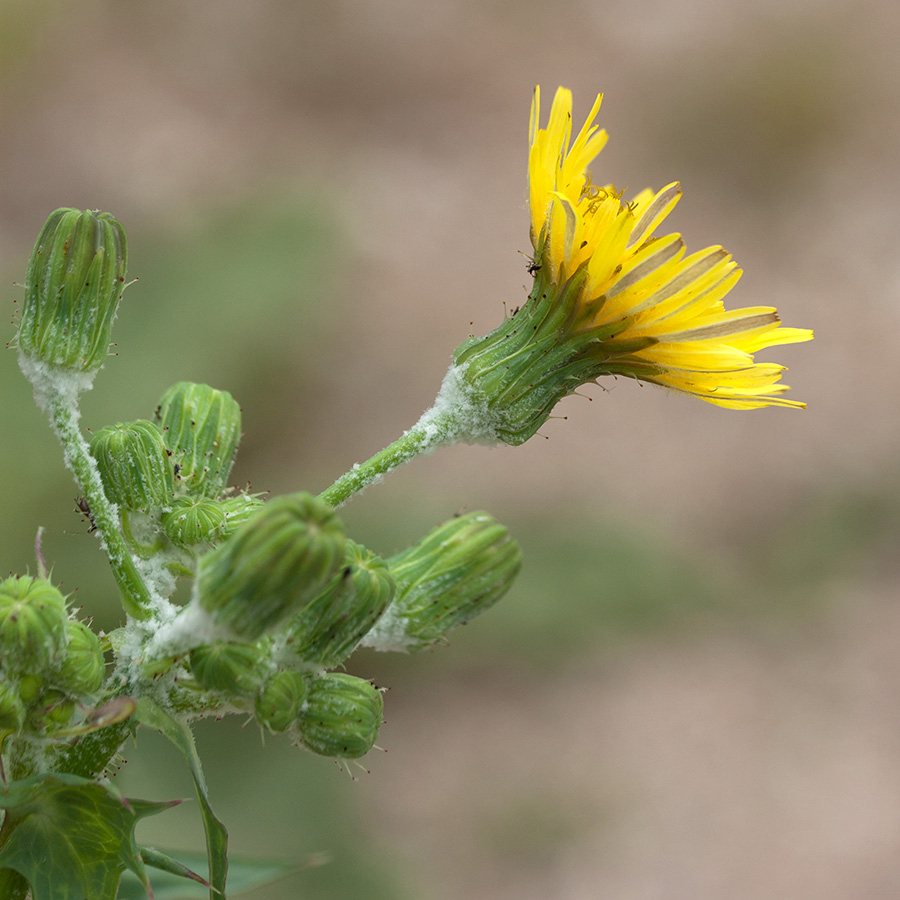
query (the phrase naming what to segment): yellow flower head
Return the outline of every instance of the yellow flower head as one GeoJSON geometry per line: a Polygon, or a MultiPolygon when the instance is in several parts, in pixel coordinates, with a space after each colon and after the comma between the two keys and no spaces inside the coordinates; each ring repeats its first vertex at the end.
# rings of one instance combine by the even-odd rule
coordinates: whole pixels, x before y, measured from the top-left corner
{"type": "Polygon", "coordinates": [[[485,338],[471,338],[458,348],[443,391],[446,402],[465,405],[463,440],[520,444],[533,435],[550,414],[556,402],[582,385],[605,375],[621,375],[652,382],[734,410],[773,406],[804,407],[781,396],[788,388],[779,383],[783,366],[754,362],[753,353],[768,346],[810,340],[811,330],[782,327],[774,307],[756,307],[727,311],[721,301],[742,274],[728,253],[717,245],[687,256],[680,235],[655,236],[655,231],[681,198],[680,186],[674,182],[656,193],[646,189],[628,203],[612,185],[594,186],[588,168],[606,142],[606,133],[593,124],[602,98],[598,96],[584,125],[572,141],[571,92],[558,88],[546,128],[540,128],[540,94],[536,88],[531,110],[529,180],[534,286],[525,304],[485,338]]]}
{"type": "Polygon", "coordinates": [[[529,168],[531,235],[538,278],[557,289],[575,278],[579,283],[570,328],[598,340],[608,361],[605,371],[654,382],[721,406],[742,410],[772,405],[802,407],[806,405],[780,396],[789,388],[778,383],[784,367],[775,364],[754,362],[753,353],[769,346],[811,340],[811,330],[782,327],[774,307],[756,307],[727,311],[721,301],[742,274],[724,248],[715,245],[688,256],[679,234],[653,235],[681,197],[680,186],[674,182],[655,194],[647,189],[626,204],[613,186],[594,187],[587,168],[606,143],[606,133],[593,124],[603,96],[599,94],[586,121],[570,147],[572,127],[572,92],[559,87],[553,102],[547,127],[540,128],[540,91],[535,89],[531,113],[529,168]]]}

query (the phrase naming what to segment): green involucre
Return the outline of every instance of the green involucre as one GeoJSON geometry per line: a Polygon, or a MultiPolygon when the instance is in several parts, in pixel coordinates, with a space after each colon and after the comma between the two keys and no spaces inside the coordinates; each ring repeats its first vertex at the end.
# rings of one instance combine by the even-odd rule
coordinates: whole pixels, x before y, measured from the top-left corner
{"type": "Polygon", "coordinates": [[[506,528],[484,511],[476,511],[452,519],[434,529],[413,547],[388,559],[388,567],[398,589],[394,601],[362,643],[379,650],[416,651],[441,640],[452,628],[465,623],[488,609],[506,593],[521,568],[521,548],[510,537],[506,528]]]}
{"type": "Polygon", "coordinates": [[[285,630],[290,636],[289,646],[302,660],[330,669],[344,662],[379,619],[394,596],[394,582],[384,561],[366,548],[348,539],[343,566],[324,593],[311,602],[292,619],[285,630]]]}
{"type": "Polygon", "coordinates": [[[24,674],[39,674],[53,668],[64,656],[66,645],[66,628],[68,620],[65,598],[47,579],[28,576],[13,576],[0,583],[0,664],[8,671],[24,674]]]}
{"type": "Polygon", "coordinates": [[[195,598],[220,626],[230,629],[237,637],[253,640],[273,629],[312,600],[324,590],[343,560],[345,541],[343,525],[328,505],[305,493],[277,497],[266,504],[240,527],[233,536],[200,559],[194,587],[195,598]]]}
{"type": "Polygon", "coordinates": [[[368,681],[343,673],[329,673],[311,680],[306,705],[296,721],[302,744],[314,753],[328,757],[354,759],[363,756],[374,746],[383,715],[383,702],[381,692],[368,681]]]}
{"type": "Polygon", "coordinates": [[[90,441],[90,451],[97,463],[107,499],[124,509],[148,511],[171,504],[174,490],[173,467],[158,427],[150,421],[138,420],[108,426],[96,432],[90,441]]]}
{"type": "Polygon", "coordinates": [[[179,478],[184,489],[189,494],[218,498],[224,489],[236,455],[241,435],[241,412],[239,406],[230,393],[202,384],[178,382],[164,393],[156,412],[156,419],[162,432],[164,441],[179,469],[179,478]]]}
{"type": "Polygon", "coordinates": [[[58,368],[81,372],[91,372],[100,368],[108,353],[111,328],[123,287],[127,265],[127,241],[124,227],[109,213],[61,208],[50,215],[36,241],[27,269],[23,309],[18,334],[18,345],[23,354],[58,368]]]}

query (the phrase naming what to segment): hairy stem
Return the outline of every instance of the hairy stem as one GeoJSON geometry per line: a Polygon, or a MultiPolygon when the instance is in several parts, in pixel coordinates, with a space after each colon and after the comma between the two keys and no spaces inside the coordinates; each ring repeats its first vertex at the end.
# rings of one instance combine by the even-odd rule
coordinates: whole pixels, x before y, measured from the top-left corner
{"type": "Polygon", "coordinates": [[[398,439],[362,463],[357,463],[317,497],[334,507],[338,507],[355,494],[372,484],[381,480],[384,475],[419,455],[428,454],[442,446],[448,446],[458,441],[461,430],[457,421],[450,411],[439,411],[435,407],[426,412],[418,422],[398,439]]]}
{"type": "Polygon", "coordinates": [[[36,402],[49,416],[52,426],[62,445],[66,464],[72,472],[86,500],[95,529],[109,560],[127,615],[137,619],[147,619],[151,611],[151,594],[139,574],[119,526],[116,508],[106,499],[99,472],[78,424],[80,416],[77,397],[79,385],[73,380],[67,380],[67,373],[54,372],[20,354],[20,366],[33,385],[36,402]]]}

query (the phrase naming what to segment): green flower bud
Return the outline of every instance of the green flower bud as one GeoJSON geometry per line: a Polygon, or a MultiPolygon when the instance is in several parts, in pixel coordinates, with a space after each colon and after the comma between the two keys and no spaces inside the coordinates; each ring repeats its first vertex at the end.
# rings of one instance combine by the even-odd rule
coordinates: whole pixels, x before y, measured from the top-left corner
{"type": "Polygon", "coordinates": [[[274,732],[281,732],[287,730],[298,716],[307,697],[308,691],[306,678],[299,672],[292,670],[286,670],[277,673],[264,684],[256,698],[255,707],[255,715],[260,724],[274,732]]]}
{"type": "Polygon", "coordinates": [[[416,545],[388,560],[389,568],[397,587],[395,600],[362,643],[379,650],[417,651],[440,640],[453,628],[465,623],[489,608],[505,594],[521,567],[521,551],[518,544],[509,537],[507,529],[485,512],[479,511],[454,518],[433,530],[416,545]]]}
{"type": "Polygon", "coordinates": [[[18,334],[18,346],[25,355],[56,367],[79,372],[93,372],[100,368],[108,353],[111,327],[122,292],[127,262],[127,243],[124,227],[108,213],[62,208],[51,214],[36,241],[27,269],[24,304],[18,334]]]}
{"type": "Polygon", "coordinates": [[[180,477],[188,492],[218,499],[224,488],[234,460],[241,435],[241,410],[229,392],[214,389],[207,385],[180,381],[165,392],[156,413],[156,417],[162,431],[166,445],[173,453],[180,477]]]}
{"type": "Polygon", "coordinates": [[[66,643],[66,626],[68,621],[65,598],[47,579],[23,576],[8,578],[0,584],[0,656],[8,670],[24,673],[39,673],[54,666],[64,655],[66,643]]]}
{"type": "Polygon", "coordinates": [[[16,732],[20,730],[25,718],[25,709],[24,704],[14,685],[4,681],[0,681],[0,732],[16,732]]]}
{"type": "Polygon", "coordinates": [[[108,500],[126,509],[147,511],[171,503],[174,490],[173,468],[160,431],[154,423],[144,420],[116,424],[104,428],[95,433],[90,443],[90,451],[97,463],[108,500]]]}
{"type": "Polygon", "coordinates": [[[171,509],[163,515],[161,521],[164,532],[174,544],[185,549],[193,546],[213,543],[225,534],[226,526],[226,512],[218,501],[203,497],[189,497],[181,497],[173,503],[171,509]]]}
{"type": "Polygon", "coordinates": [[[105,660],[99,638],[87,624],[76,620],[70,620],[67,624],[68,643],[65,657],[59,670],[59,685],[72,695],[79,696],[95,693],[101,688],[105,672],[105,660]]]}
{"type": "Polygon", "coordinates": [[[309,494],[301,493],[274,498],[243,524],[232,537],[200,559],[194,586],[194,597],[217,623],[243,638],[256,639],[295,613],[324,590],[343,559],[345,541],[343,526],[330,507],[309,494]]]}
{"type": "Polygon", "coordinates": [[[381,693],[368,681],[343,673],[329,673],[310,682],[306,706],[297,719],[301,743],[315,754],[331,757],[353,759],[363,756],[374,746],[383,715],[383,702],[381,693]]]}
{"type": "Polygon", "coordinates": [[[221,501],[221,507],[224,512],[226,521],[225,526],[225,535],[228,536],[232,534],[259,509],[264,505],[264,500],[259,496],[245,493],[241,493],[221,501]]]}
{"type": "Polygon", "coordinates": [[[250,698],[256,694],[265,677],[265,652],[255,644],[220,641],[216,643],[197,647],[190,651],[189,662],[191,672],[201,686],[232,699],[250,698]]]}
{"type": "Polygon", "coordinates": [[[291,637],[291,647],[303,660],[317,664],[327,669],[337,666],[349,656],[375,624],[393,598],[394,584],[385,562],[361,545],[348,540],[343,568],[334,578],[327,590],[308,605],[291,621],[287,629],[291,637]]]}

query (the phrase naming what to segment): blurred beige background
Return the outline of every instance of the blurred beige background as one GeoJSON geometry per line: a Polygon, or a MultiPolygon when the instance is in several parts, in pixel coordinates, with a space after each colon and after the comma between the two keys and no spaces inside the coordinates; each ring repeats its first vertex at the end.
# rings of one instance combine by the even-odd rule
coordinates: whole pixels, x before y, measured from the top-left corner
{"type": "MultiPolygon", "coordinates": [[[[611,134],[593,174],[631,193],[680,179],[686,195],[668,222],[693,249],[722,242],[746,270],[728,305],[776,304],[787,324],[815,328],[817,340],[761,356],[790,366],[785,380],[810,409],[735,413],[631,383],[614,382],[565,401],[540,437],[517,449],[456,448],[416,462],[346,507],[350,533],[389,553],[458,509],[487,507],[521,537],[529,563],[511,596],[444,649],[407,660],[364,655],[352,669],[392,688],[372,774],[350,784],[323,762],[230,726],[200,730],[235,852],[331,861],[252,896],[654,900],[892,898],[900,894],[900,612],[897,608],[900,422],[898,196],[900,6],[888,0],[785,0],[745,3],[704,0],[562,0],[554,4],[505,0],[294,0],[1,0],[0,5],[0,260],[10,321],[30,246],[46,214],[61,204],[109,209],[129,227],[132,276],[115,333],[118,349],[84,403],[87,428],[149,414],[168,383],[188,377],[232,390],[244,407],[245,438],[235,478],[262,490],[318,489],[406,429],[432,400],[456,343],[489,330],[526,295],[525,137],[532,85],[571,87],[580,121],[598,90],[607,94],[598,120],[611,134]]],[[[57,575],[108,628],[115,623],[110,580],[72,507],[73,488],[9,352],[0,356],[2,572],[25,569],[38,524],[57,575]]],[[[152,740],[123,773],[128,791],[175,795],[152,740]]],[[[198,847],[196,820],[178,830],[148,822],[148,841],[198,847]]]]}

